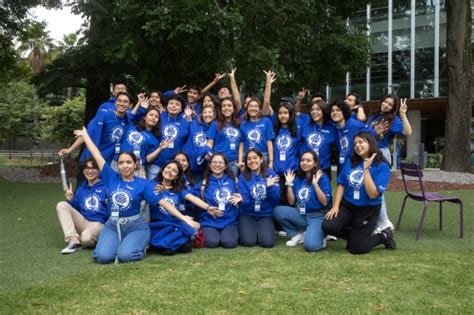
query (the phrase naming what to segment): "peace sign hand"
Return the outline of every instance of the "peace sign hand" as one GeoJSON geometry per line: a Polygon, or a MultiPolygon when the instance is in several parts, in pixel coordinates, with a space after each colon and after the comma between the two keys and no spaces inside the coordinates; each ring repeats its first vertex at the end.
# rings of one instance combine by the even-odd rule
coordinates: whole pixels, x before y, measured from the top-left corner
{"type": "Polygon", "coordinates": [[[66,190],[65,194],[65,198],[69,201],[71,201],[73,198],[73,190],[72,183],[70,183],[69,186],[68,190],[66,190]]]}
{"type": "Polygon", "coordinates": [[[176,87],[174,91],[175,94],[180,94],[187,91],[186,86],[187,85],[184,85],[180,87],[176,87]]]}
{"type": "Polygon", "coordinates": [[[407,109],[407,102],[406,104],[407,99],[405,98],[400,100],[401,103],[400,108],[400,116],[402,117],[406,117],[407,109]]]}
{"type": "Polygon", "coordinates": [[[215,73],[215,77],[214,80],[215,82],[219,82],[219,81],[227,76],[227,73],[225,72],[221,73],[215,73]]]}
{"type": "Polygon", "coordinates": [[[235,74],[237,67],[234,67],[227,75],[231,78],[235,78],[235,74]]]}

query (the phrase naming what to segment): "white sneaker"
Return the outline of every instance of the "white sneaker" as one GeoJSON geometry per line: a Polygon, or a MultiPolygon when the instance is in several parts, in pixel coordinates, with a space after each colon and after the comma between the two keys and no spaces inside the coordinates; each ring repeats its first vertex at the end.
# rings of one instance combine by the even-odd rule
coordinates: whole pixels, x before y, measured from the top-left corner
{"type": "Polygon", "coordinates": [[[286,231],[279,231],[278,230],[277,235],[283,237],[287,237],[288,236],[286,231]]]}
{"type": "Polygon", "coordinates": [[[325,240],[330,241],[336,241],[337,239],[337,237],[331,235],[327,235],[325,239],[325,240]]]}
{"type": "Polygon", "coordinates": [[[81,244],[75,243],[69,243],[61,252],[61,254],[70,254],[75,252],[81,249],[81,244]]]}
{"type": "Polygon", "coordinates": [[[286,246],[293,247],[304,242],[304,235],[303,233],[299,233],[291,237],[291,239],[286,242],[286,246]]]}
{"type": "Polygon", "coordinates": [[[388,228],[389,228],[393,231],[392,232],[396,229],[395,228],[392,222],[388,219],[387,219],[383,221],[378,221],[377,224],[376,228],[374,232],[374,234],[378,234],[382,232],[384,230],[388,228]]]}
{"type": "Polygon", "coordinates": [[[326,248],[327,244],[326,238],[324,238],[323,241],[322,248],[326,248]]]}

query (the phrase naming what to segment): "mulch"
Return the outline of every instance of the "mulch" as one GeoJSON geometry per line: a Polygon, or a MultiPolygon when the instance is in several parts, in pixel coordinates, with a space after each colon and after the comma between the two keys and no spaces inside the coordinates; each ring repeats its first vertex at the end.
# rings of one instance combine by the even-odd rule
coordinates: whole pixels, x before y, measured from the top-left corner
{"type": "MultiPolygon", "coordinates": [[[[59,178],[60,163],[55,163],[49,165],[37,167],[36,169],[38,169],[41,176],[46,177],[55,177],[59,178]]],[[[79,166],[77,162],[71,159],[69,159],[64,161],[66,172],[69,178],[75,178],[78,173],[79,170],[79,166]]]]}

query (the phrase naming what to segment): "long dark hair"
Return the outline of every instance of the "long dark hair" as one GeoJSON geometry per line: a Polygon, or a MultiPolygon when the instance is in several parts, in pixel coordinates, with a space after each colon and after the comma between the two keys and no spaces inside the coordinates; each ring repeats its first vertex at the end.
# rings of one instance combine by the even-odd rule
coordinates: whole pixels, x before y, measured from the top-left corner
{"type": "Polygon", "coordinates": [[[195,185],[195,181],[194,177],[192,173],[190,161],[189,157],[185,152],[181,151],[179,152],[178,152],[173,156],[172,160],[176,160],[176,157],[179,155],[183,155],[187,160],[188,163],[188,167],[185,171],[183,168],[183,173],[191,184],[195,185]]]}
{"type": "Polygon", "coordinates": [[[290,104],[286,102],[281,102],[278,107],[277,112],[276,110],[277,118],[274,124],[274,129],[275,135],[278,135],[282,127],[282,123],[279,121],[278,116],[279,111],[282,107],[287,109],[289,113],[288,129],[292,137],[296,137],[297,135],[297,128],[295,118],[294,107],[290,104]]]}
{"type": "MultiPolygon", "coordinates": [[[[149,96],[154,93],[158,94],[159,98],[160,98],[160,102],[163,106],[164,107],[166,108],[167,103],[167,99],[160,90],[155,90],[155,89],[150,91],[149,96]]],[[[151,106],[153,106],[152,104],[151,106]]]]}
{"type": "Polygon", "coordinates": [[[171,164],[175,164],[177,166],[178,170],[178,174],[176,179],[172,181],[172,188],[169,190],[176,193],[181,192],[185,187],[184,177],[184,173],[182,168],[179,162],[172,160],[173,161],[169,161],[163,166],[158,174],[155,179],[158,183],[162,183],[163,181],[163,171],[167,166],[171,164]]]}
{"type": "Polygon", "coordinates": [[[155,107],[151,107],[146,110],[146,111],[142,119],[138,122],[137,129],[139,131],[146,131],[147,129],[145,125],[145,118],[148,113],[152,111],[156,111],[158,114],[159,119],[157,125],[155,126],[150,130],[158,140],[161,136],[161,114],[159,110],[155,107]]]}
{"type": "Polygon", "coordinates": [[[232,97],[225,97],[227,98],[223,98],[220,102],[220,108],[217,112],[217,124],[218,130],[222,130],[226,122],[225,118],[222,114],[222,103],[225,101],[229,101],[231,102],[233,106],[234,112],[231,118],[231,123],[235,128],[239,128],[240,126],[240,120],[238,114],[238,110],[237,105],[232,97]]]}
{"type": "Polygon", "coordinates": [[[242,173],[245,180],[249,180],[251,177],[251,169],[250,171],[247,165],[247,159],[249,154],[253,152],[254,153],[260,158],[264,160],[263,161],[260,166],[260,173],[262,177],[263,178],[267,177],[267,166],[264,158],[263,155],[258,149],[252,148],[247,151],[244,158],[244,169],[242,173]]]}
{"type": "Polygon", "coordinates": [[[248,106],[250,103],[251,102],[255,102],[258,104],[260,112],[259,110],[258,120],[259,119],[263,118],[262,117],[263,104],[257,99],[259,98],[253,97],[252,97],[247,104],[247,108],[245,109],[244,120],[250,121],[250,116],[248,113],[248,106]]]}
{"type": "MultiPolygon", "coordinates": [[[[322,122],[323,124],[330,120],[330,116],[327,104],[324,100],[320,99],[317,99],[311,103],[310,112],[311,115],[311,110],[313,106],[318,106],[322,112],[323,114],[322,122]]],[[[310,117],[310,125],[311,123],[313,125],[317,123],[313,121],[312,117],[310,117]]]]}
{"type": "Polygon", "coordinates": [[[313,175],[315,175],[320,168],[320,165],[318,157],[316,153],[312,150],[307,150],[301,154],[296,175],[297,177],[302,178],[306,178],[307,180],[307,184],[310,184],[312,180],[313,175]],[[311,175],[308,179],[306,175],[306,174],[301,168],[301,160],[304,154],[310,154],[315,162],[315,166],[316,167],[311,170],[311,175]]]}
{"type": "Polygon", "coordinates": [[[341,111],[346,122],[351,118],[352,114],[352,113],[349,107],[344,101],[345,100],[338,99],[340,100],[337,100],[331,104],[330,111],[331,111],[334,106],[338,107],[341,111]]]}
{"type": "Polygon", "coordinates": [[[388,130],[384,131],[384,135],[385,134],[389,131],[393,124],[393,122],[398,112],[399,106],[399,99],[397,95],[391,94],[387,94],[381,99],[379,108],[372,113],[370,114],[369,118],[370,120],[366,123],[372,127],[376,124],[380,122],[382,120],[386,121],[389,123],[388,128],[388,130]],[[382,103],[388,98],[390,98],[393,100],[394,104],[391,111],[387,113],[383,112],[382,113],[381,107],[382,103]],[[380,115],[380,119],[376,120],[375,119],[375,118],[380,115]]]}
{"type": "Polygon", "coordinates": [[[219,156],[223,158],[225,165],[226,169],[224,173],[225,176],[226,174],[229,178],[234,179],[234,175],[232,171],[230,170],[228,160],[224,154],[220,153],[213,153],[213,154],[208,162],[208,164],[203,176],[203,183],[205,183],[205,185],[206,189],[209,185],[209,178],[212,174],[212,172],[210,168],[211,163],[213,159],[219,156]]]}
{"type": "MultiPolygon", "coordinates": [[[[387,160],[384,157],[382,153],[379,148],[376,140],[371,133],[367,132],[360,132],[354,136],[354,138],[359,137],[367,141],[369,145],[368,155],[369,159],[372,155],[372,154],[376,153],[376,155],[373,161],[373,163],[377,164],[382,161],[388,164],[389,164],[387,160]]],[[[355,144],[354,142],[354,147],[352,148],[352,152],[350,158],[351,162],[351,166],[354,167],[358,164],[364,160],[356,153],[355,148],[355,144]]]]}

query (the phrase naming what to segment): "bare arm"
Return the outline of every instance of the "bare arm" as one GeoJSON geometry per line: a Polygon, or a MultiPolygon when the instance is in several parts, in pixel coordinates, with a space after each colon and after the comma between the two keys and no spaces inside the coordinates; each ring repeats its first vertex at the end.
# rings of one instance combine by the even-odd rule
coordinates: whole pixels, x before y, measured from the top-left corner
{"type": "Polygon", "coordinates": [[[227,75],[226,73],[215,73],[215,78],[206,86],[201,90],[201,95],[206,95],[217,83],[227,75]]]}
{"type": "Polygon", "coordinates": [[[265,116],[272,115],[273,113],[273,109],[272,109],[270,104],[271,96],[271,90],[272,84],[276,79],[276,74],[270,70],[268,71],[264,71],[266,77],[264,93],[263,106],[262,111],[262,115],[265,116]]]}
{"type": "Polygon", "coordinates": [[[365,112],[362,106],[360,104],[357,110],[357,119],[362,122],[365,122],[367,120],[365,112]]]}
{"type": "Polygon", "coordinates": [[[85,127],[82,128],[84,129],[74,131],[74,134],[78,137],[82,137],[83,140],[92,156],[95,160],[98,166],[99,170],[103,171],[102,170],[105,164],[106,163],[99,150],[90,137],[85,127]]]}
{"type": "Polygon", "coordinates": [[[301,91],[298,92],[297,100],[295,106],[295,114],[298,115],[301,113],[301,109],[303,101],[308,90],[303,87],[301,91]]]}
{"type": "Polygon", "coordinates": [[[168,142],[165,140],[164,140],[160,142],[160,144],[156,150],[155,150],[151,153],[146,156],[146,161],[149,163],[153,161],[158,155],[162,150],[168,146],[168,142]]]}
{"type": "Polygon", "coordinates": [[[196,229],[200,227],[200,224],[194,221],[191,217],[183,215],[183,214],[168,202],[166,200],[162,199],[163,200],[160,200],[158,204],[164,208],[164,209],[177,218],[181,220],[190,226],[196,229]]]}
{"type": "Polygon", "coordinates": [[[369,158],[364,160],[364,168],[363,172],[364,176],[364,187],[370,199],[374,199],[378,197],[380,194],[377,190],[376,186],[373,180],[369,171],[369,169],[377,153],[375,153],[369,158]]]}
{"type": "Polygon", "coordinates": [[[241,107],[242,108],[240,92],[239,88],[236,81],[235,74],[237,68],[233,68],[228,74],[228,75],[230,79],[232,95],[233,99],[237,106],[237,111],[240,111],[241,107]]]}
{"type": "Polygon", "coordinates": [[[273,169],[274,154],[273,149],[273,142],[270,140],[267,141],[267,146],[268,154],[269,164],[268,166],[273,169]]]}
{"type": "Polygon", "coordinates": [[[240,142],[238,150],[238,164],[239,166],[242,165],[243,161],[244,150],[244,146],[243,142],[240,142]]]}
{"type": "Polygon", "coordinates": [[[409,136],[412,134],[412,130],[411,125],[407,117],[407,109],[406,98],[401,100],[400,112],[400,116],[403,124],[403,135],[408,136],[409,136]]]}
{"type": "Polygon", "coordinates": [[[58,155],[62,156],[63,155],[72,153],[74,151],[84,143],[84,141],[82,137],[77,137],[79,138],[76,138],[72,145],[68,148],[61,149],[58,153],[58,155]]]}
{"type": "Polygon", "coordinates": [[[321,189],[318,184],[320,179],[323,175],[323,171],[320,169],[314,176],[313,174],[313,179],[312,183],[314,188],[316,192],[317,197],[319,201],[322,205],[326,207],[327,205],[327,199],[325,194],[321,189]]]}
{"type": "Polygon", "coordinates": [[[290,206],[294,206],[295,204],[295,198],[293,188],[294,181],[295,175],[294,171],[290,169],[285,174],[284,172],[285,180],[285,184],[287,187],[287,194],[288,202],[290,206]]]}
{"type": "Polygon", "coordinates": [[[337,187],[335,200],[334,203],[334,204],[330,211],[328,211],[325,217],[327,220],[331,220],[333,217],[337,217],[343,197],[344,191],[345,189],[343,185],[338,185],[337,187]]]}

